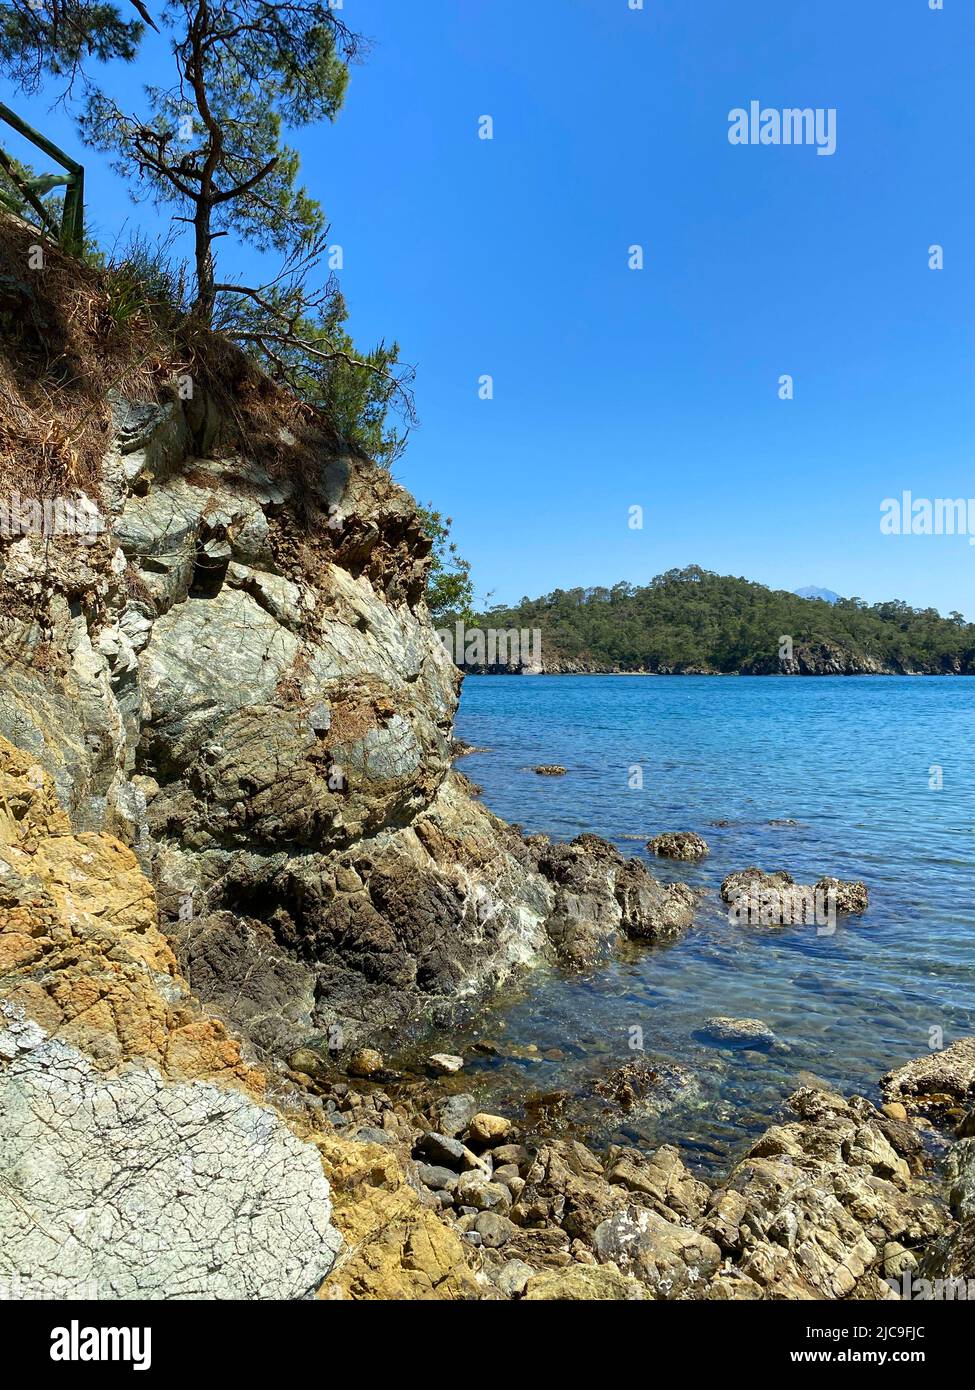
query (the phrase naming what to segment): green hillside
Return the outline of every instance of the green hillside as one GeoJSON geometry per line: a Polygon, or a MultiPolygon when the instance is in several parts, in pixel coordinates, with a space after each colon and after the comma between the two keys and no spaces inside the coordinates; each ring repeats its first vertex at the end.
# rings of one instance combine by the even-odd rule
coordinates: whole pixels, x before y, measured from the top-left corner
{"type": "Polygon", "coordinates": [[[935,609],[913,609],[899,600],[869,605],[855,597],[831,604],[690,566],[665,572],[643,587],[620,583],[608,588],[557,590],[538,599],[524,599],[515,607],[495,606],[479,617],[478,624],[487,628],[540,628],[545,671],[602,670],[673,672],[708,671],[731,673],[855,674],[881,672],[968,673],[975,671],[975,627],[956,612],[944,619],[935,609]]]}

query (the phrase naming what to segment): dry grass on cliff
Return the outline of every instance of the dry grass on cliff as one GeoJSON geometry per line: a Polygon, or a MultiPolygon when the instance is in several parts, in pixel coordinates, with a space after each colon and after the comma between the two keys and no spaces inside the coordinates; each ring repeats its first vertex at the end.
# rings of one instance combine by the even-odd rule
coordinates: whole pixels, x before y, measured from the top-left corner
{"type": "Polygon", "coordinates": [[[101,465],[110,437],[111,423],[108,395],[114,389],[136,400],[152,398],[179,366],[179,353],[149,313],[128,301],[112,271],[86,265],[41,241],[35,230],[7,215],[0,218],[0,490],[38,497],[69,495],[81,490],[98,497],[101,465]]]}
{"type": "Polygon", "coordinates": [[[311,481],[325,454],[341,449],[341,442],[323,414],[276,385],[235,345],[195,323],[164,297],[154,298],[127,263],[101,268],[85,264],[44,242],[42,267],[31,268],[41,238],[33,227],[0,213],[0,497],[16,490],[26,497],[73,496],[79,489],[98,499],[103,460],[111,438],[110,392],[136,401],[161,399],[171,392],[174,377],[186,373],[212,396],[223,424],[228,447],[242,447],[273,474],[311,481]]]}

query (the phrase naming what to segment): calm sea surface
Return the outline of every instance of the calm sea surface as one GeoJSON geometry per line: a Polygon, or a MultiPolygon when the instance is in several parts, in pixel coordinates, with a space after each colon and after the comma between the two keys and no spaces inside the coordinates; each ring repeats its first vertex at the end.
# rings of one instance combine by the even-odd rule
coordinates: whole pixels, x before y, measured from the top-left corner
{"type": "Polygon", "coordinates": [[[975,1032],[975,678],[942,678],[471,677],[465,681],[457,734],[492,751],[466,757],[458,766],[482,788],[485,804],[507,819],[562,839],[590,830],[648,861],[656,875],[709,890],[692,930],[669,947],[626,947],[622,958],[585,974],[537,971],[483,1016],[462,1043],[490,1036],[508,1055],[484,1057],[465,1072],[499,1102],[535,1115],[561,1103],[591,1136],[648,1144],[676,1142],[704,1167],[723,1166],[780,1112],[784,1100],[809,1073],[837,1087],[875,1096],[880,1074],[930,1047],[975,1032]],[[803,926],[771,930],[730,925],[717,895],[724,874],[754,864],[811,883],[824,873],[867,881],[872,905],[863,918],[841,918],[834,936],[803,926]],[[647,1057],[674,1065],[683,1079],[671,1102],[637,1108],[622,1119],[593,1090],[598,1078],[631,1058],[632,1028],[641,1028],[647,1057]],[[732,1050],[703,1041],[700,1026],[711,1015],[760,1018],[786,1046],[770,1052],[732,1050]],[[653,859],[643,846],[655,833],[675,829],[698,830],[709,843],[712,855],[698,866],[653,859]],[[539,778],[530,767],[556,763],[569,769],[563,778],[539,778]],[[643,790],[627,786],[637,765],[642,769],[643,790]],[[929,786],[935,766],[943,770],[941,790],[929,786]]]}

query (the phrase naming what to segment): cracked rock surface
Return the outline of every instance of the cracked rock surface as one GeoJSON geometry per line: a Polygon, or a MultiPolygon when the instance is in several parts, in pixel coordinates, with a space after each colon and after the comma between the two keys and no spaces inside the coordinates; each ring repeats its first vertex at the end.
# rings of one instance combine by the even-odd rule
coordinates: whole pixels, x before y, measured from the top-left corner
{"type": "Polygon", "coordinates": [[[0,1057],[14,1053],[0,1068],[0,1278],[56,1288],[61,1297],[198,1299],[297,1298],[314,1293],[329,1272],[342,1242],[330,1219],[329,1189],[316,1148],[299,1140],[275,1113],[238,1091],[203,1082],[167,1082],[155,1068],[129,1066],[112,1075],[103,1075],[87,1057],[60,1041],[47,1039],[35,1028],[0,1031],[0,1057]]]}

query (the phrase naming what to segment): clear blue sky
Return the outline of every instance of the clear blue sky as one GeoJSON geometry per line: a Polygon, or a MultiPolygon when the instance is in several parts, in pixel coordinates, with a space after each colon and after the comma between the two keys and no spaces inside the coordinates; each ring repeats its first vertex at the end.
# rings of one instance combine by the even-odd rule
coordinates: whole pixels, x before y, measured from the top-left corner
{"type": "MultiPolygon", "coordinates": [[[[641,13],[622,0],[345,0],[346,21],[375,38],[374,52],[354,74],[339,122],[298,135],[306,185],[324,203],[347,263],[342,280],[358,342],[395,337],[416,367],[420,428],[395,472],[417,495],[449,512],[480,591],[503,601],[579,584],[644,582],[663,569],[692,562],[789,589],[812,582],[871,600],[892,597],[975,616],[975,550],[964,537],[882,537],[880,501],[909,487],[917,497],[974,496],[973,310],[975,303],[975,3],[951,0],[937,13],[923,0],[649,0],[641,13]],[[836,107],[837,152],[827,159],[811,148],[733,147],[727,140],[729,111],[756,99],[766,107],[836,107]],[[631,243],[646,246],[646,270],[626,268],[631,243]],[[945,270],[928,269],[930,244],[944,244],[945,270]],[[495,377],[494,401],[477,399],[481,373],[495,377]],[[780,374],[795,377],[795,400],[778,400],[780,374]],[[478,117],[494,116],[495,140],[477,139],[478,117]],[[644,530],[627,528],[627,507],[644,506],[644,530]]],[[[107,238],[133,211],[104,161],[88,152],[93,219],[107,238]]],[[[69,120],[18,97],[15,103],[73,149],[69,120]]],[[[117,84],[133,93],[155,59],[117,84]]]]}

